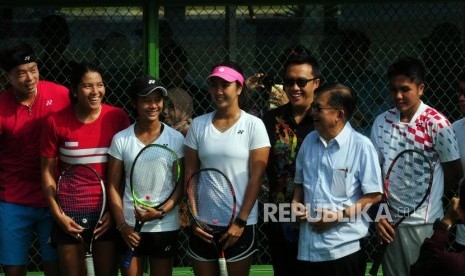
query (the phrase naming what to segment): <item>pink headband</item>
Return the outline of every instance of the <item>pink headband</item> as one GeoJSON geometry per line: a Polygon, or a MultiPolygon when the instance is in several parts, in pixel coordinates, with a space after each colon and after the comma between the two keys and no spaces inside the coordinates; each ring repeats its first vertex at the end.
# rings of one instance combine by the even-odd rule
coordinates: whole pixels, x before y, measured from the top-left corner
{"type": "Polygon", "coordinates": [[[213,69],[213,70],[212,74],[207,78],[209,78],[214,76],[219,77],[229,82],[231,82],[238,81],[243,87],[244,81],[244,77],[239,72],[232,68],[224,66],[218,66],[213,69]]]}

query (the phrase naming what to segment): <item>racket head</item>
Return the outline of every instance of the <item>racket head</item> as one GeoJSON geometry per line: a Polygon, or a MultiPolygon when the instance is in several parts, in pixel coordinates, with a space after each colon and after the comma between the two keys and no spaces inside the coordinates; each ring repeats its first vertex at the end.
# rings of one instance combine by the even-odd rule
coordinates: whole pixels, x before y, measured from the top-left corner
{"type": "Polygon", "coordinates": [[[232,223],[235,217],[236,209],[236,198],[234,189],[232,183],[226,175],[218,169],[212,168],[203,168],[191,175],[187,182],[187,202],[189,212],[197,225],[205,231],[214,235],[218,235],[226,231],[232,223]]]}
{"type": "Polygon", "coordinates": [[[432,186],[434,169],[431,160],[423,153],[414,149],[408,149],[399,153],[392,162],[387,172],[384,184],[384,194],[386,202],[393,217],[394,222],[399,223],[406,217],[410,215],[420,208],[429,196],[432,186]]]}
{"type": "Polygon", "coordinates": [[[133,163],[130,174],[130,185],[133,198],[136,205],[143,205],[156,208],[162,205],[172,196],[179,181],[181,171],[179,159],[174,151],[165,146],[156,144],[150,144],[143,148],[136,157],[133,163]]]}
{"type": "Polygon", "coordinates": [[[106,198],[105,186],[99,174],[90,166],[83,164],[73,164],[65,169],[61,174],[57,182],[57,194],[56,196],[57,202],[64,214],[70,217],[78,224],[85,229],[95,229],[105,210],[106,198]]]}

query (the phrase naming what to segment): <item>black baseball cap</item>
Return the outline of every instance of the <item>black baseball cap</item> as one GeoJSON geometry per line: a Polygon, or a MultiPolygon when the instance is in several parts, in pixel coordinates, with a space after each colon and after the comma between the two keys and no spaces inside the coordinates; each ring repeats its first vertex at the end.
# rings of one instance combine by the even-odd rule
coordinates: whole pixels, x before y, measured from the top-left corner
{"type": "Polygon", "coordinates": [[[130,93],[135,97],[140,96],[146,96],[153,92],[161,92],[161,93],[163,97],[167,97],[168,93],[166,89],[161,83],[160,81],[151,76],[147,75],[145,76],[139,77],[135,79],[131,85],[130,89],[130,93]]]}

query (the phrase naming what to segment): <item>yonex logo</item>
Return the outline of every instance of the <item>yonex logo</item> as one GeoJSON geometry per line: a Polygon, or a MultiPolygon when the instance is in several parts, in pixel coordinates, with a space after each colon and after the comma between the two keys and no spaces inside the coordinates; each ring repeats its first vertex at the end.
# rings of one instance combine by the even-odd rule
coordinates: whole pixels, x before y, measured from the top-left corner
{"type": "Polygon", "coordinates": [[[167,252],[171,250],[171,246],[166,246],[164,250],[166,251],[164,252],[167,252]]]}
{"type": "Polygon", "coordinates": [[[148,84],[154,84],[155,82],[155,80],[150,80],[149,79],[148,84]]]}
{"type": "Polygon", "coordinates": [[[52,100],[47,100],[45,105],[47,106],[51,106],[52,104],[52,100]]]}
{"type": "Polygon", "coordinates": [[[244,130],[240,130],[236,133],[239,134],[243,134],[244,132],[244,130]]]}
{"type": "Polygon", "coordinates": [[[25,56],[24,59],[25,61],[29,61],[31,57],[29,56],[25,56]]]}

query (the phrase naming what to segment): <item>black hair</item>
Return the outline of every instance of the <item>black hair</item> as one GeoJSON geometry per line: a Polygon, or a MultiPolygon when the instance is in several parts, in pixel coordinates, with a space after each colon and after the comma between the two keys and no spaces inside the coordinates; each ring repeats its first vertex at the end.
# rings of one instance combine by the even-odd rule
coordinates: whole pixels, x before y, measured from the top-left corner
{"type": "Polygon", "coordinates": [[[78,63],[73,66],[69,80],[70,80],[70,83],[69,96],[72,103],[76,103],[77,101],[77,92],[79,85],[82,81],[83,76],[88,73],[91,72],[95,72],[99,73],[102,77],[103,79],[103,73],[101,69],[96,65],[89,63],[78,63]]]}
{"type": "Polygon", "coordinates": [[[314,94],[315,97],[324,93],[330,93],[329,100],[328,104],[332,107],[343,108],[346,114],[346,120],[348,121],[352,116],[356,107],[357,103],[357,96],[355,91],[351,88],[342,84],[335,82],[337,83],[328,83],[321,86],[315,89],[314,94]]]}
{"type": "Polygon", "coordinates": [[[312,66],[312,70],[314,78],[320,78],[321,76],[321,71],[320,66],[316,58],[311,55],[303,54],[305,55],[291,55],[284,65],[284,71],[286,71],[289,66],[294,65],[308,64],[308,65],[312,66]]]}
{"type": "Polygon", "coordinates": [[[24,42],[22,42],[12,47],[4,49],[0,52],[0,66],[4,72],[9,72],[16,66],[30,62],[36,62],[36,57],[34,51],[30,45],[24,42]],[[27,62],[25,61],[27,57],[27,62]]]}
{"type": "Polygon", "coordinates": [[[402,75],[406,77],[411,81],[417,83],[415,84],[420,84],[424,83],[425,75],[425,67],[422,61],[416,58],[412,57],[404,57],[399,59],[395,62],[389,66],[387,73],[388,79],[390,80],[395,77],[402,75]]]}

